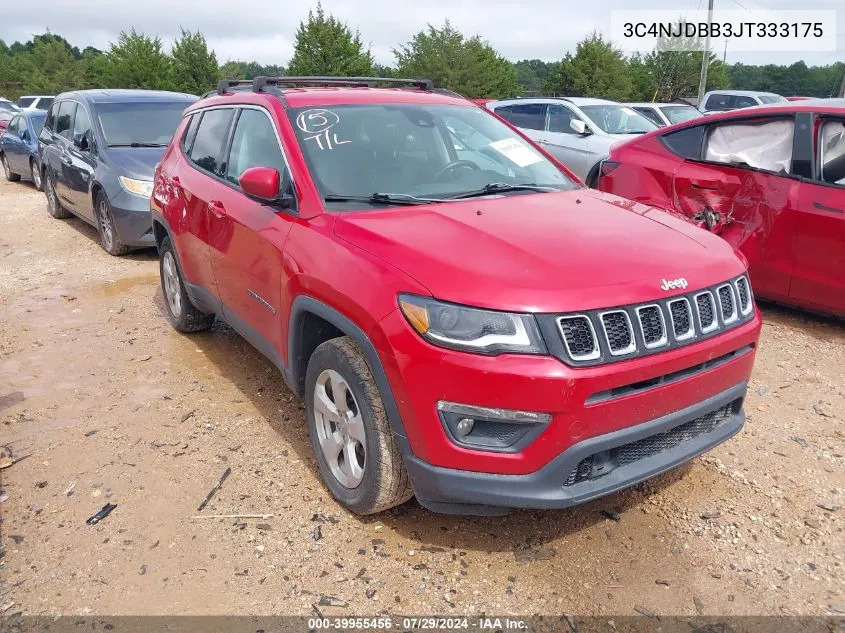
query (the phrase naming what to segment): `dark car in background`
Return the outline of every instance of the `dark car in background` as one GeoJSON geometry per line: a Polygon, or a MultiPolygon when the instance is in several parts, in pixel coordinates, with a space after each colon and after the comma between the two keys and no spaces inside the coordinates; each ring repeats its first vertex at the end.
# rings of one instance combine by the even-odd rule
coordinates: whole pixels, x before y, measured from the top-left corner
{"type": "Polygon", "coordinates": [[[31,180],[36,189],[41,190],[42,186],[40,152],[38,138],[45,121],[47,113],[43,111],[25,111],[17,114],[11,119],[6,130],[0,136],[0,162],[3,166],[5,176],[8,181],[18,181],[22,176],[31,180]]]}
{"type": "Polygon", "coordinates": [[[154,167],[161,157],[180,121],[185,108],[197,100],[196,96],[176,92],[132,90],[85,90],[59,94],[51,107],[39,139],[42,158],[42,176],[49,214],[57,218],[65,218],[73,214],[97,227],[104,250],[113,255],[122,255],[134,247],[154,246],[149,207],[154,167]]]}

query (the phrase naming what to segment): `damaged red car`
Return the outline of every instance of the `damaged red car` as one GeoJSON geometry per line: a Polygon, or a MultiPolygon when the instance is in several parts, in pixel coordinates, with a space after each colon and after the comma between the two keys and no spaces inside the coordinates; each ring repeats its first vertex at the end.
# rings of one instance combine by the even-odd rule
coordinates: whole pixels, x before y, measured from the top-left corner
{"type": "Polygon", "coordinates": [[[616,147],[601,166],[598,189],[681,214],[724,238],[748,258],[756,297],[845,318],[845,99],[826,99],[757,107],[697,119],[650,133],[616,147]]]}

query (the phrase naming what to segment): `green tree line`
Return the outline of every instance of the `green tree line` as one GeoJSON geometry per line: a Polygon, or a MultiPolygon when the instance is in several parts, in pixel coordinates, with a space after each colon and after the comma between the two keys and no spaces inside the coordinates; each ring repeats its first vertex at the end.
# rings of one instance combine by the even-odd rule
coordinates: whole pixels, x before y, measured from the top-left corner
{"type": "MultiPolygon", "coordinates": [[[[134,28],[123,32],[103,51],[89,46],[81,50],[57,34],[35,35],[30,41],[8,45],[0,39],[0,96],[15,98],[22,94],[55,94],[66,90],[102,87],[160,89],[200,94],[212,88],[221,77],[250,79],[260,75],[358,75],[388,77],[426,77],[437,85],[473,98],[494,98],[539,94],[601,97],[624,101],[668,101],[696,95],[702,54],[690,43],[688,50],[668,50],[662,41],[648,54],[626,56],[598,32],[591,33],[558,61],[526,60],[510,62],[478,35],[466,36],[446,21],[441,26],[430,25],[393,49],[394,65],[378,65],[358,32],[328,13],[318,4],[297,28],[293,55],[287,66],[263,65],[253,61],[229,60],[221,64],[202,33],[183,30],[169,46],[158,36],[137,32],[134,28]]],[[[809,68],[803,61],[787,66],[727,65],[711,54],[707,89],[732,88],[821,97],[834,96],[845,68],[845,62],[809,68]]]]}

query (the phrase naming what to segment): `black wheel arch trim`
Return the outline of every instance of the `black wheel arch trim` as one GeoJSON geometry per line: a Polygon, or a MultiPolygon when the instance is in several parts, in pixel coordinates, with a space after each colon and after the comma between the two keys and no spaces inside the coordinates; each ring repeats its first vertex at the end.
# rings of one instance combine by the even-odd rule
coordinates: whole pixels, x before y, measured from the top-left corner
{"type": "Polygon", "coordinates": [[[303,365],[301,347],[302,337],[298,335],[306,315],[311,313],[327,321],[356,342],[364,353],[382,398],[386,413],[394,434],[398,439],[403,456],[411,455],[410,446],[394,395],[382,363],[374,346],[364,331],[347,317],[328,305],[310,296],[300,295],[294,301],[291,308],[288,337],[288,366],[285,372],[285,380],[298,395],[302,396],[302,382],[304,375],[300,375],[299,368],[303,365]]]}

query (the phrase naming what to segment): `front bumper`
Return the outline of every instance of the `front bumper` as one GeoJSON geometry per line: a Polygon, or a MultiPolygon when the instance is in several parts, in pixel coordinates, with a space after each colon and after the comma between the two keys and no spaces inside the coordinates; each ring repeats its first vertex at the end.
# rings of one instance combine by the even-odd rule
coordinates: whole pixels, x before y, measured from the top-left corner
{"type": "Polygon", "coordinates": [[[132,194],[120,189],[119,193],[109,200],[112,208],[112,212],[118,237],[121,242],[129,246],[140,247],[150,247],[155,246],[155,240],[152,228],[149,199],[138,195],[132,194]]]}
{"type": "Polygon", "coordinates": [[[527,508],[548,509],[572,506],[625,488],[673,468],[705,452],[741,431],[745,418],[741,405],[748,386],[743,382],[723,392],[682,410],[648,422],[591,438],[575,444],[538,471],[523,475],[501,475],[437,467],[413,456],[407,456],[405,462],[419,503],[435,512],[496,515],[505,513],[508,508],[527,508]],[[567,485],[584,461],[599,453],[620,451],[633,445],[644,456],[616,467],[607,474],[567,485]],[[688,426],[718,411],[726,412],[711,430],[686,438],[688,426]],[[643,448],[649,444],[668,447],[652,453],[643,448]]]}

